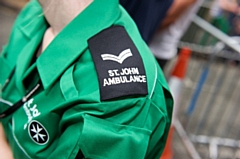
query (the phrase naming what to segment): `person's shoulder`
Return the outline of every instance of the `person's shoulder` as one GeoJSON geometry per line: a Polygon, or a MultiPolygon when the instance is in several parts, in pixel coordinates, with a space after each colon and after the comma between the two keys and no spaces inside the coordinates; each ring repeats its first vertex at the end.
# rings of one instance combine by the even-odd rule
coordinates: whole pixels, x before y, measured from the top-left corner
{"type": "Polygon", "coordinates": [[[151,96],[152,92],[155,90],[156,86],[160,83],[168,88],[163,74],[156,61],[153,55],[147,45],[140,36],[136,30],[132,30],[128,27],[117,25],[103,30],[89,39],[88,42],[88,46],[97,72],[101,93],[102,91],[103,100],[113,98],[116,94],[116,97],[122,95],[118,92],[125,92],[123,94],[124,96],[139,95],[147,95],[151,96]],[[115,89],[117,93],[108,93],[114,91],[115,89]],[[129,91],[126,93],[125,90],[129,91]]]}
{"type": "MultiPolygon", "coordinates": [[[[67,74],[66,75],[73,79],[76,90],[80,90],[79,96],[84,95],[86,97],[95,93],[96,102],[100,96],[100,101],[105,101],[121,99],[140,98],[147,98],[151,93],[151,91],[154,87],[154,82],[156,79],[156,71],[153,66],[155,61],[150,52],[145,46],[146,45],[140,37],[129,32],[124,26],[118,25],[114,25],[102,30],[88,39],[88,49],[83,53],[72,71],[73,75],[67,74]],[[143,59],[143,53],[146,58],[147,59],[143,59]],[[139,42],[134,41],[139,38],[139,42]],[[155,71],[150,71],[150,69],[154,69],[155,71]],[[91,82],[88,80],[91,79],[91,82]]],[[[65,80],[70,78],[61,78],[65,80]]]]}

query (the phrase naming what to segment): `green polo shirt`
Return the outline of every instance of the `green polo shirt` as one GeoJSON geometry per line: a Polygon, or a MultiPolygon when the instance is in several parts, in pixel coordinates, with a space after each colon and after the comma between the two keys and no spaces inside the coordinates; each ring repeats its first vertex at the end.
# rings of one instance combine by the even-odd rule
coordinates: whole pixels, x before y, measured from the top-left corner
{"type": "MultiPolygon", "coordinates": [[[[42,54],[36,59],[35,54],[41,44],[44,33],[48,26],[39,3],[35,0],[31,0],[19,15],[13,27],[9,43],[3,50],[0,57],[0,85],[9,77],[10,72],[15,68],[14,74],[6,88],[2,93],[2,99],[14,103],[23,97],[37,83],[41,83],[41,87],[34,96],[22,105],[19,109],[9,116],[1,120],[15,159],[22,159],[26,158],[41,159],[45,158],[52,159],[76,158],[82,153],[85,158],[98,159],[113,159],[122,158],[126,159],[159,158],[164,148],[171,120],[173,101],[163,74],[147,46],[143,41],[134,23],[124,9],[119,5],[117,0],[95,0],[60,32],[42,54]],[[117,53],[113,55],[115,49],[117,53]]],[[[1,112],[9,108],[6,104],[0,103],[1,112]]]]}

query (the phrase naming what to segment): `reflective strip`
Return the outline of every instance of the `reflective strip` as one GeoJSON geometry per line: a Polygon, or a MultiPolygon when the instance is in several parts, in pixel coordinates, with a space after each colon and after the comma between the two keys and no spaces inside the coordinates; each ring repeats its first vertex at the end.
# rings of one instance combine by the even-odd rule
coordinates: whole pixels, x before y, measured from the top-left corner
{"type": "Polygon", "coordinates": [[[3,103],[9,106],[12,106],[14,104],[10,102],[1,98],[0,99],[0,103],[3,103]]]}

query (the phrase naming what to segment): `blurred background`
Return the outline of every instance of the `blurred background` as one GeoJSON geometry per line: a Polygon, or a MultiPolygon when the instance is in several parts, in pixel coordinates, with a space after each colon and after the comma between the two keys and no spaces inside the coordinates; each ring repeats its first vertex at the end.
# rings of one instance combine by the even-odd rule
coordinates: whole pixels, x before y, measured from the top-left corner
{"type": "MultiPolygon", "coordinates": [[[[168,144],[166,148],[166,159],[202,159],[240,159],[240,142],[239,138],[240,134],[240,84],[239,57],[240,49],[239,42],[240,24],[238,6],[234,13],[226,9],[218,4],[218,0],[204,0],[194,14],[189,18],[190,23],[177,43],[178,54],[169,60],[164,69],[164,73],[172,91],[175,101],[174,119],[168,144]]],[[[2,46],[7,43],[12,25],[18,13],[28,0],[0,0],[0,45],[2,46]]]]}
{"type": "Polygon", "coordinates": [[[7,43],[10,31],[14,21],[18,13],[25,4],[26,4],[27,0],[0,0],[0,46],[2,46],[7,43]]]}

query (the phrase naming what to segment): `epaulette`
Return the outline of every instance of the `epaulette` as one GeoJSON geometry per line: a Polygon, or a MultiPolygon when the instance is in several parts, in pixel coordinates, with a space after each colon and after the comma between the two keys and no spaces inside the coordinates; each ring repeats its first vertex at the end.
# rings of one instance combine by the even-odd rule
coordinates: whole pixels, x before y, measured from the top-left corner
{"type": "Polygon", "coordinates": [[[89,48],[94,62],[98,77],[99,84],[100,88],[101,101],[110,100],[116,98],[130,96],[144,96],[148,94],[147,83],[147,79],[145,70],[142,58],[137,48],[128,34],[124,27],[120,26],[112,26],[91,37],[88,41],[89,48]]]}

